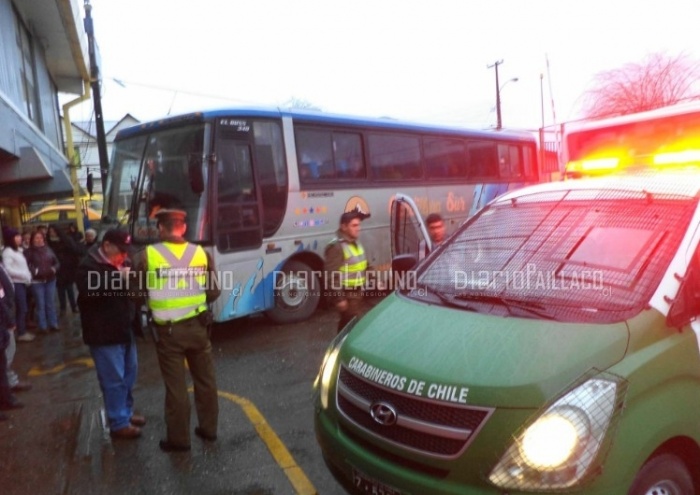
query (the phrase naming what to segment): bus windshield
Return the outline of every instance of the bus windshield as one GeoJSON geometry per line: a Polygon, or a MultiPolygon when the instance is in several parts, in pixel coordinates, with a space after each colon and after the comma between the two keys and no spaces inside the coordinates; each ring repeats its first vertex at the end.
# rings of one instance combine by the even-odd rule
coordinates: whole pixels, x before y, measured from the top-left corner
{"type": "Polygon", "coordinates": [[[115,143],[114,157],[108,190],[106,210],[108,217],[124,223],[129,221],[128,215],[134,214],[134,235],[139,242],[157,241],[158,233],[154,216],[160,208],[177,208],[187,211],[187,239],[194,241],[208,241],[211,235],[205,225],[207,214],[206,188],[207,170],[204,166],[206,153],[204,135],[207,128],[203,123],[131,137],[115,143]],[[140,191],[138,197],[134,197],[134,191],[140,191]]]}

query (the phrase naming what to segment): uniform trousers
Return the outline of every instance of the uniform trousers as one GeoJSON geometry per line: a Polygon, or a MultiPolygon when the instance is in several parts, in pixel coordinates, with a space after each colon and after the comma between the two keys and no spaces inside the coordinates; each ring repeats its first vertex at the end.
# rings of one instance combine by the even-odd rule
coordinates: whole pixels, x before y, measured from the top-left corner
{"type": "Polygon", "coordinates": [[[218,394],[212,355],[212,348],[206,327],[199,322],[197,318],[191,319],[169,325],[155,325],[158,332],[158,341],[156,346],[159,364],[165,387],[165,418],[167,429],[167,441],[172,444],[182,446],[190,446],[190,412],[191,408],[188,394],[184,361],[187,361],[194,387],[194,397],[199,426],[205,435],[215,437],[217,433],[218,421],[218,394]]]}
{"type": "Polygon", "coordinates": [[[348,304],[346,310],[340,312],[340,318],[337,331],[340,332],[354,317],[359,315],[361,310],[363,298],[363,289],[355,289],[353,290],[343,290],[342,298],[346,300],[348,304]]]}

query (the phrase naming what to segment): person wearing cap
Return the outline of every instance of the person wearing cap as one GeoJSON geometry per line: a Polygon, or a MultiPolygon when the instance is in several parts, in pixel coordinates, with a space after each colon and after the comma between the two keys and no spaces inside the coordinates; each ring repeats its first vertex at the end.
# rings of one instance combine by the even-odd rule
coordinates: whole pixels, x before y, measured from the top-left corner
{"type": "Polygon", "coordinates": [[[342,214],[340,218],[340,224],[335,238],[330,241],[325,250],[326,294],[340,315],[338,326],[338,333],[355,317],[359,315],[363,298],[363,292],[368,264],[366,253],[359,239],[361,221],[367,216],[362,213],[354,210],[342,214]],[[332,285],[329,289],[328,282],[332,285]]]}
{"type": "Polygon", "coordinates": [[[141,428],[147,422],[143,416],[134,414],[132,389],[136,380],[138,367],[136,346],[132,326],[135,310],[132,294],[134,288],[129,286],[129,272],[128,253],[131,243],[130,234],[125,230],[114,228],[105,232],[102,241],[91,248],[78,265],[76,277],[83,340],[90,350],[103,396],[111,437],[119,439],[135,439],[142,435],[141,428]]]}
{"type": "Polygon", "coordinates": [[[187,228],[185,211],[171,208],[164,208],[155,212],[159,234],[160,242],[148,246],[135,261],[135,266],[141,281],[141,288],[146,280],[148,307],[154,327],[158,360],[165,386],[165,417],[167,436],[158,444],[164,452],[185,451],[190,450],[190,413],[191,409],[186,380],[185,360],[192,376],[198,424],[194,431],[197,436],[206,441],[215,441],[217,437],[218,419],[218,394],[208,330],[211,318],[207,305],[220,295],[212,261],[201,246],[189,242],[184,239],[187,228]]]}

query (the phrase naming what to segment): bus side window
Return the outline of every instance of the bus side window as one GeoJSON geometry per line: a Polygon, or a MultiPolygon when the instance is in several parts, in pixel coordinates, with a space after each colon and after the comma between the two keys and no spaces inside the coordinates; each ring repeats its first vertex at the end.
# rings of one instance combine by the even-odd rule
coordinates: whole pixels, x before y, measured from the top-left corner
{"type": "Polygon", "coordinates": [[[410,135],[382,134],[382,135],[369,135],[369,143],[370,163],[373,177],[380,179],[387,180],[420,179],[422,175],[422,169],[420,147],[420,142],[418,137],[410,135]]]}
{"type": "Polygon", "coordinates": [[[491,179],[495,180],[499,178],[499,161],[496,146],[492,143],[477,143],[473,142],[468,144],[468,162],[470,165],[469,178],[491,179]]]}
{"type": "Polygon", "coordinates": [[[321,179],[326,179],[335,177],[335,172],[333,164],[333,158],[331,146],[331,132],[312,129],[298,129],[296,133],[296,142],[297,146],[300,180],[303,182],[315,181],[321,179]]]}
{"type": "Polygon", "coordinates": [[[333,132],[333,146],[335,153],[336,169],[338,178],[349,178],[354,179],[366,177],[366,170],[363,158],[363,153],[361,136],[355,133],[337,132],[333,132]]]}
{"type": "Polygon", "coordinates": [[[438,179],[443,178],[465,178],[467,174],[466,171],[467,159],[464,144],[461,140],[442,138],[424,138],[423,142],[426,168],[428,177],[438,179]]]}

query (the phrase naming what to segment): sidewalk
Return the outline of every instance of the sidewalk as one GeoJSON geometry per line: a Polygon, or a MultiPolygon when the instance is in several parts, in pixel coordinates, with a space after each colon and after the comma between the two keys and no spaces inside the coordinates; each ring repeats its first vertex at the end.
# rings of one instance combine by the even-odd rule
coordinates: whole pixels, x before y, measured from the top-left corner
{"type": "Polygon", "coordinates": [[[15,394],[25,404],[24,408],[6,412],[10,419],[0,423],[0,484],[3,494],[9,495],[70,493],[68,485],[73,462],[90,457],[95,448],[99,448],[102,427],[100,421],[102,402],[99,387],[87,347],[82,344],[79,317],[70,313],[60,320],[62,331],[42,336],[30,343],[19,343],[13,367],[23,381],[31,382],[32,390],[15,394]]]}

